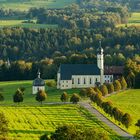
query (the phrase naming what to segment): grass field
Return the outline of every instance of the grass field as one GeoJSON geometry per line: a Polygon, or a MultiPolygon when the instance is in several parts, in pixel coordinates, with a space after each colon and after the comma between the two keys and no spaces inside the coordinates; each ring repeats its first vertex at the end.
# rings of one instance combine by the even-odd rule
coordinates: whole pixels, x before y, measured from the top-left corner
{"type": "Polygon", "coordinates": [[[139,118],[140,120],[140,90],[136,89],[138,90],[130,90],[119,93],[115,95],[113,95],[107,98],[107,100],[111,100],[113,102],[114,106],[118,107],[120,109],[124,112],[126,112],[130,114],[132,116],[133,120],[132,126],[126,131],[128,131],[133,134],[134,134],[137,129],[139,129],[135,126],[135,122],[136,123],[139,118]]]}
{"type": "Polygon", "coordinates": [[[115,133],[106,126],[96,119],[93,115],[89,114],[86,110],[82,109],[78,106],[72,105],[61,105],[57,106],[53,106],[37,107],[0,107],[0,112],[3,112],[7,118],[9,122],[9,131],[10,129],[8,136],[9,139],[20,140],[35,140],[39,139],[40,135],[47,133],[53,132],[57,126],[61,126],[65,124],[74,124],[81,125],[87,127],[94,127],[99,130],[103,132],[105,132],[112,136],[112,140],[114,137],[115,133]]]}
{"type": "MultiPolygon", "coordinates": [[[[5,101],[4,102],[0,104],[0,112],[4,113],[9,122],[9,130],[8,139],[21,140],[38,140],[40,136],[41,135],[45,133],[49,133],[53,132],[56,128],[58,126],[60,126],[66,124],[74,124],[81,125],[85,127],[94,127],[99,130],[109,134],[110,135],[112,140],[113,140],[117,137],[115,133],[109,128],[98,120],[95,116],[91,115],[89,112],[82,108],[77,105],[46,105],[40,106],[40,104],[36,101],[35,100],[35,96],[32,95],[32,81],[20,81],[22,82],[16,81],[18,82],[0,82],[0,90],[4,96],[5,97],[5,101]],[[12,96],[18,87],[25,87],[24,102],[19,105],[15,105],[12,100],[12,96]]],[[[46,88],[48,95],[46,102],[60,102],[60,95],[64,92],[55,88],[50,88],[46,86],[46,88]]],[[[77,89],[73,89],[69,90],[65,90],[68,92],[69,96],[74,92],[78,93],[80,91],[77,89]]]]}
{"type": "MultiPolygon", "coordinates": [[[[131,17],[129,19],[127,26],[135,26],[140,27],[140,12],[136,12],[132,13],[131,17]]],[[[126,26],[126,24],[120,24],[122,25],[118,25],[118,27],[122,26],[126,26]]]]}
{"type": "MultiPolygon", "coordinates": [[[[22,105],[38,105],[37,101],[35,99],[35,95],[32,95],[32,81],[18,81],[16,82],[0,82],[0,88],[2,92],[3,96],[4,94],[5,101],[0,104],[3,105],[13,105],[13,95],[17,89],[21,87],[25,87],[24,102],[23,101],[22,105]]],[[[45,102],[45,103],[50,102],[60,102],[60,97],[63,92],[63,90],[58,90],[55,88],[51,88],[46,86],[46,91],[48,96],[46,101],[45,102]]],[[[70,96],[73,93],[79,93],[79,89],[71,89],[69,90],[65,90],[70,96]]]]}
{"type": "Polygon", "coordinates": [[[38,7],[53,8],[62,8],[66,6],[75,2],[77,0],[0,0],[0,8],[10,9],[17,10],[26,11],[33,7],[37,7],[40,8],[38,7]]]}
{"type": "Polygon", "coordinates": [[[35,29],[42,28],[57,28],[57,25],[53,25],[41,24],[27,23],[23,23],[24,20],[0,20],[0,28],[7,27],[16,27],[31,28],[35,29]]]}

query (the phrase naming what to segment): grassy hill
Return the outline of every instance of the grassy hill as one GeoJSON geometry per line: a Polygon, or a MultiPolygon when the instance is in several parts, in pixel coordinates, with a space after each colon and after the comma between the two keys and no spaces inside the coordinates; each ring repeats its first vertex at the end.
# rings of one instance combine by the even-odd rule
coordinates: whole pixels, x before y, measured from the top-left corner
{"type": "Polygon", "coordinates": [[[30,28],[36,29],[41,28],[57,28],[57,25],[53,25],[41,24],[28,23],[24,23],[22,22],[26,20],[0,20],[0,28],[7,27],[15,27],[30,28]]]}
{"type": "MultiPolygon", "coordinates": [[[[135,26],[140,27],[140,12],[136,12],[132,13],[131,17],[129,19],[127,26],[135,26]]],[[[122,25],[118,25],[118,27],[127,25],[125,24],[120,24],[122,25]]]]}
{"type": "Polygon", "coordinates": [[[139,118],[140,120],[140,90],[136,89],[138,90],[129,90],[113,95],[107,98],[107,100],[111,100],[113,102],[114,106],[118,107],[120,109],[124,112],[126,112],[130,114],[132,116],[133,120],[132,126],[126,131],[129,131],[131,133],[136,133],[134,132],[138,129],[135,125],[135,123],[136,123],[139,118]]]}
{"type": "Polygon", "coordinates": [[[17,10],[26,11],[33,7],[38,7],[53,8],[62,8],[72,3],[76,2],[76,0],[0,0],[0,8],[10,9],[17,10]]]}
{"type": "MultiPolygon", "coordinates": [[[[32,95],[32,81],[18,81],[16,82],[0,82],[0,89],[5,98],[5,101],[0,104],[3,105],[13,105],[13,95],[18,88],[23,87],[25,88],[24,101],[22,104],[23,105],[38,105],[38,103],[35,99],[35,95],[32,95]]],[[[58,90],[54,87],[51,88],[46,86],[46,91],[48,96],[46,101],[45,102],[45,103],[50,102],[60,102],[60,97],[63,92],[63,90],[62,90],[58,90]]],[[[73,93],[77,93],[80,91],[77,89],[72,89],[68,90],[64,90],[65,91],[70,95],[73,93]]]]}
{"type": "MultiPolygon", "coordinates": [[[[0,112],[4,113],[9,122],[9,130],[8,139],[23,140],[27,139],[28,140],[38,140],[41,135],[45,133],[50,133],[54,131],[57,126],[60,126],[66,124],[73,124],[82,125],[86,127],[94,127],[99,130],[108,133],[112,138],[110,139],[115,140],[116,136],[117,137],[113,131],[105,125],[99,121],[96,117],[90,114],[89,112],[82,108],[78,105],[46,105],[40,106],[40,104],[36,101],[35,100],[35,96],[31,94],[32,92],[32,81],[20,81],[22,82],[16,81],[18,82],[0,82],[0,90],[4,96],[5,97],[5,101],[1,103],[0,108],[0,112]],[[12,100],[12,96],[18,87],[25,87],[24,102],[19,105],[15,105],[12,100]]],[[[46,102],[60,102],[60,96],[63,92],[62,90],[58,90],[54,87],[55,88],[50,88],[46,86],[46,90],[48,94],[48,98],[47,98],[46,102]]],[[[69,96],[74,92],[78,93],[80,91],[77,89],[73,89],[69,90],[65,90],[68,92],[69,96]]]]}

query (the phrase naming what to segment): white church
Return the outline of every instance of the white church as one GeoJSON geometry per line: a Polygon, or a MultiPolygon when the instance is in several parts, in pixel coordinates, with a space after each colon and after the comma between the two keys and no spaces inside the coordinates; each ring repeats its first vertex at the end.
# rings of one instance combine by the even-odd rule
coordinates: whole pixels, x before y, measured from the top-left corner
{"type": "Polygon", "coordinates": [[[113,81],[113,74],[104,74],[104,51],[102,47],[99,47],[98,51],[97,52],[97,65],[93,64],[63,64],[61,65],[57,74],[57,89],[66,89],[79,88],[83,88],[94,87],[99,85],[103,85],[105,83],[112,83],[113,81]]]}

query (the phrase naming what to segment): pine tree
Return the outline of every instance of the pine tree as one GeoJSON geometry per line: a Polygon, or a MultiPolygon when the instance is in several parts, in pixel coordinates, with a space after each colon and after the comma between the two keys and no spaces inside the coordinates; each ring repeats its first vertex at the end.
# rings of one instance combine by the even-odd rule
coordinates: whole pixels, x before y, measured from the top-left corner
{"type": "Polygon", "coordinates": [[[121,80],[121,84],[122,90],[125,90],[127,87],[127,83],[124,77],[122,77],[121,80]]]}
{"type": "Polygon", "coordinates": [[[107,85],[102,85],[100,88],[103,96],[106,96],[108,94],[108,90],[106,86],[107,85]]]}
{"type": "Polygon", "coordinates": [[[115,92],[116,91],[120,91],[121,89],[121,85],[119,81],[117,80],[115,80],[114,85],[115,92]]]}
{"type": "Polygon", "coordinates": [[[110,94],[114,92],[114,85],[111,83],[107,85],[109,95],[110,94]]]}

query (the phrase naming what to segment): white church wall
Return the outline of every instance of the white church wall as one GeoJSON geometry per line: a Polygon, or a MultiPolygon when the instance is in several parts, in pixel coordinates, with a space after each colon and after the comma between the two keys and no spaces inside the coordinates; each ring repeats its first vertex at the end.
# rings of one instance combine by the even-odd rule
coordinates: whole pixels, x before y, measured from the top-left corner
{"type": "Polygon", "coordinates": [[[104,75],[104,83],[112,83],[113,81],[113,75],[104,75]]]}
{"type": "Polygon", "coordinates": [[[95,86],[96,81],[97,82],[100,82],[100,76],[98,75],[73,75],[72,78],[72,88],[86,88],[95,86]]]}
{"type": "Polygon", "coordinates": [[[60,80],[60,89],[71,89],[72,87],[72,80],[60,80]]]}
{"type": "Polygon", "coordinates": [[[60,87],[60,73],[57,73],[57,89],[61,88],[60,87]]]}
{"type": "Polygon", "coordinates": [[[37,94],[38,91],[41,90],[45,91],[45,86],[33,86],[32,90],[32,94],[37,94]]]}

